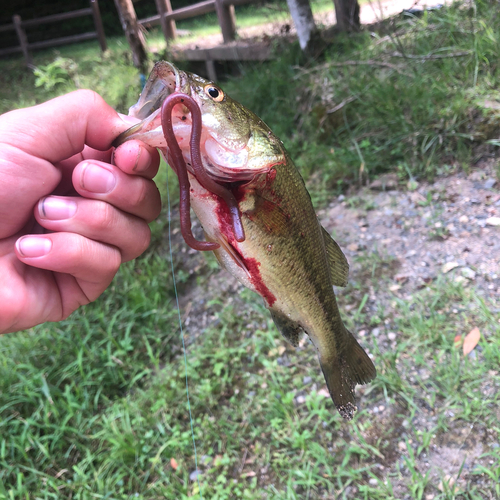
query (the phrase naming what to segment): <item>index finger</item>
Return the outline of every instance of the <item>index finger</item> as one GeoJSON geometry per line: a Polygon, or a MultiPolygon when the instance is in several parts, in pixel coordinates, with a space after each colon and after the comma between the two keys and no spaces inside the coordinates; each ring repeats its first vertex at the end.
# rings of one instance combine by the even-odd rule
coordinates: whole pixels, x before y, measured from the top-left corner
{"type": "Polygon", "coordinates": [[[122,132],[138,121],[119,114],[96,93],[89,90],[78,90],[33,107],[15,110],[0,116],[0,142],[13,146],[32,156],[54,163],[70,157],[82,151],[85,145],[101,151],[109,149],[113,140],[122,132]]]}

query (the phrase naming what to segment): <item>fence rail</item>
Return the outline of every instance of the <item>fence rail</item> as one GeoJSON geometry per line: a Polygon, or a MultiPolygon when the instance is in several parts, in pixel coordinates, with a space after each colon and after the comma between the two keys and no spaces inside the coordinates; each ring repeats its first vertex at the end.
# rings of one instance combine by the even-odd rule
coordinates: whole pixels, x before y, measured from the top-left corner
{"type": "Polygon", "coordinates": [[[29,67],[32,63],[31,51],[93,39],[97,38],[99,42],[101,50],[105,51],[107,47],[106,41],[98,4],[98,0],[90,0],[90,7],[63,13],[50,15],[39,18],[23,21],[19,15],[14,15],[12,23],[0,26],[0,32],[15,30],[19,43],[17,46],[0,49],[0,56],[8,55],[19,52],[22,52],[29,67]],[[29,42],[25,29],[43,24],[52,23],[90,15],[93,17],[95,31],[62,37],[54,39],[36,42],[29,42]]]}
{"type": "Polygon", "coordinates": [[[146,28],[158,25],[162,25],[162,29],[167,40],[175,37],[175,21],[199,16],[214,11],[216,11],[223,38],[225,44],[236,39],[236,26],[234,6],[246,4],[255,2],[257,0],[206,0],[193,5],[184,7],[174,10],[170,7],[170,1],[162,0],[157,0],[159,14],[144,19],[138,20],[139,24],[146,28]],[[166,24],[170,22],[172,28],[166,28],[166,24]]]}
{"type": "MultiPolygon", "coordinates": [[[[164,17],[168,20],[179,20],[194,17],[215,11],[215,6],[216,0],[206,0],[190,6],[180,8],[170,12],[166,12],[164,17]]],[[[161,24],[161,16],[159,14],[137,21],[145,27],[154,26],[161,24]]]]}

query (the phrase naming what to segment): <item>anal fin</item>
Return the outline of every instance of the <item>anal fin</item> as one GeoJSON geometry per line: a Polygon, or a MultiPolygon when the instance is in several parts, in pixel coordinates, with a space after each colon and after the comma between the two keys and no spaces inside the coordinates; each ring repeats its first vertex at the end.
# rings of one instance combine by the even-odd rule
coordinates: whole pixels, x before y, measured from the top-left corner
{"type": "Polygon", "coordinates": [[[292,346],[297,347],[301,336],[304,331],[300,325],[287,317],[286,315],[279,311],[275,309],[269,309],[273,320],[276,326],[282,335],[292,346]]]}

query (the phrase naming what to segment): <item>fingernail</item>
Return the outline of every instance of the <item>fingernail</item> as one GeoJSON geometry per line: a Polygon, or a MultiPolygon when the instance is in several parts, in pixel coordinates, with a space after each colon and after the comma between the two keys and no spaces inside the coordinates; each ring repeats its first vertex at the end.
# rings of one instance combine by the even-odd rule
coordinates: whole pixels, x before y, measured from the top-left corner
{"type": "Polygon", "coordinates": [[[50,251],[52,246],[52,242],[49,238],[34,236],[25,236],[16,241],[16,245],[18,252],[24,257],[41,257],[47,255],[50,251]]]}
{"type": "Polygon", "coordinates": [[[77,205],[75,201],[60,197],[51,196],[40,199],[38,206],[40,215],[43,219],[54,220],[61,220],[68,219],[74,216],[77,209],[77,205]]]}
{"type": "Polygon", "coordinates": [[[81,181],[82,187],[86,190],[96,193],[106,193],[110,191],[115,187],[116,181],[114,174],[108,170],[97,165],[88,163],[83,166],[81,181]]]}

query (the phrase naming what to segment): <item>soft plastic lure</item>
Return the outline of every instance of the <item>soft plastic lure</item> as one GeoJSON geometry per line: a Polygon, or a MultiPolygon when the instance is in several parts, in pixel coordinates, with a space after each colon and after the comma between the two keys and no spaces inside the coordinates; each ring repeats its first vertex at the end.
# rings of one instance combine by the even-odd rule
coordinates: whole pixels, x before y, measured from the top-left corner
{"type": "Polygon", "coordinates": [[[163,133],[167,142],[170,153],[171,166],[178,175],[180,191],[180,216],[181,232],[187,244],[196,250],[209,251],[219,248],[219,243],[197,240],[192,233],[190,211],[190,186],[186,163],[174,133],[172,121],[172,112],[175,105],[182,104],[188,108],[192,117],[192,128],[190,138],[190,145],[193,173],[196,178],[204,188],[222,198],[228,207],[232,222],[233,232],[237,241],[241,242],[245,241],[245,236],[237,201],[231,191],[216,182],[208,176],[204,169],[201,156],[200,145],[202,126],[201,112],[197,103],[187,94],[177,92],[169,95],[164,101],[161,110],[161,120],[163,133]]]}

